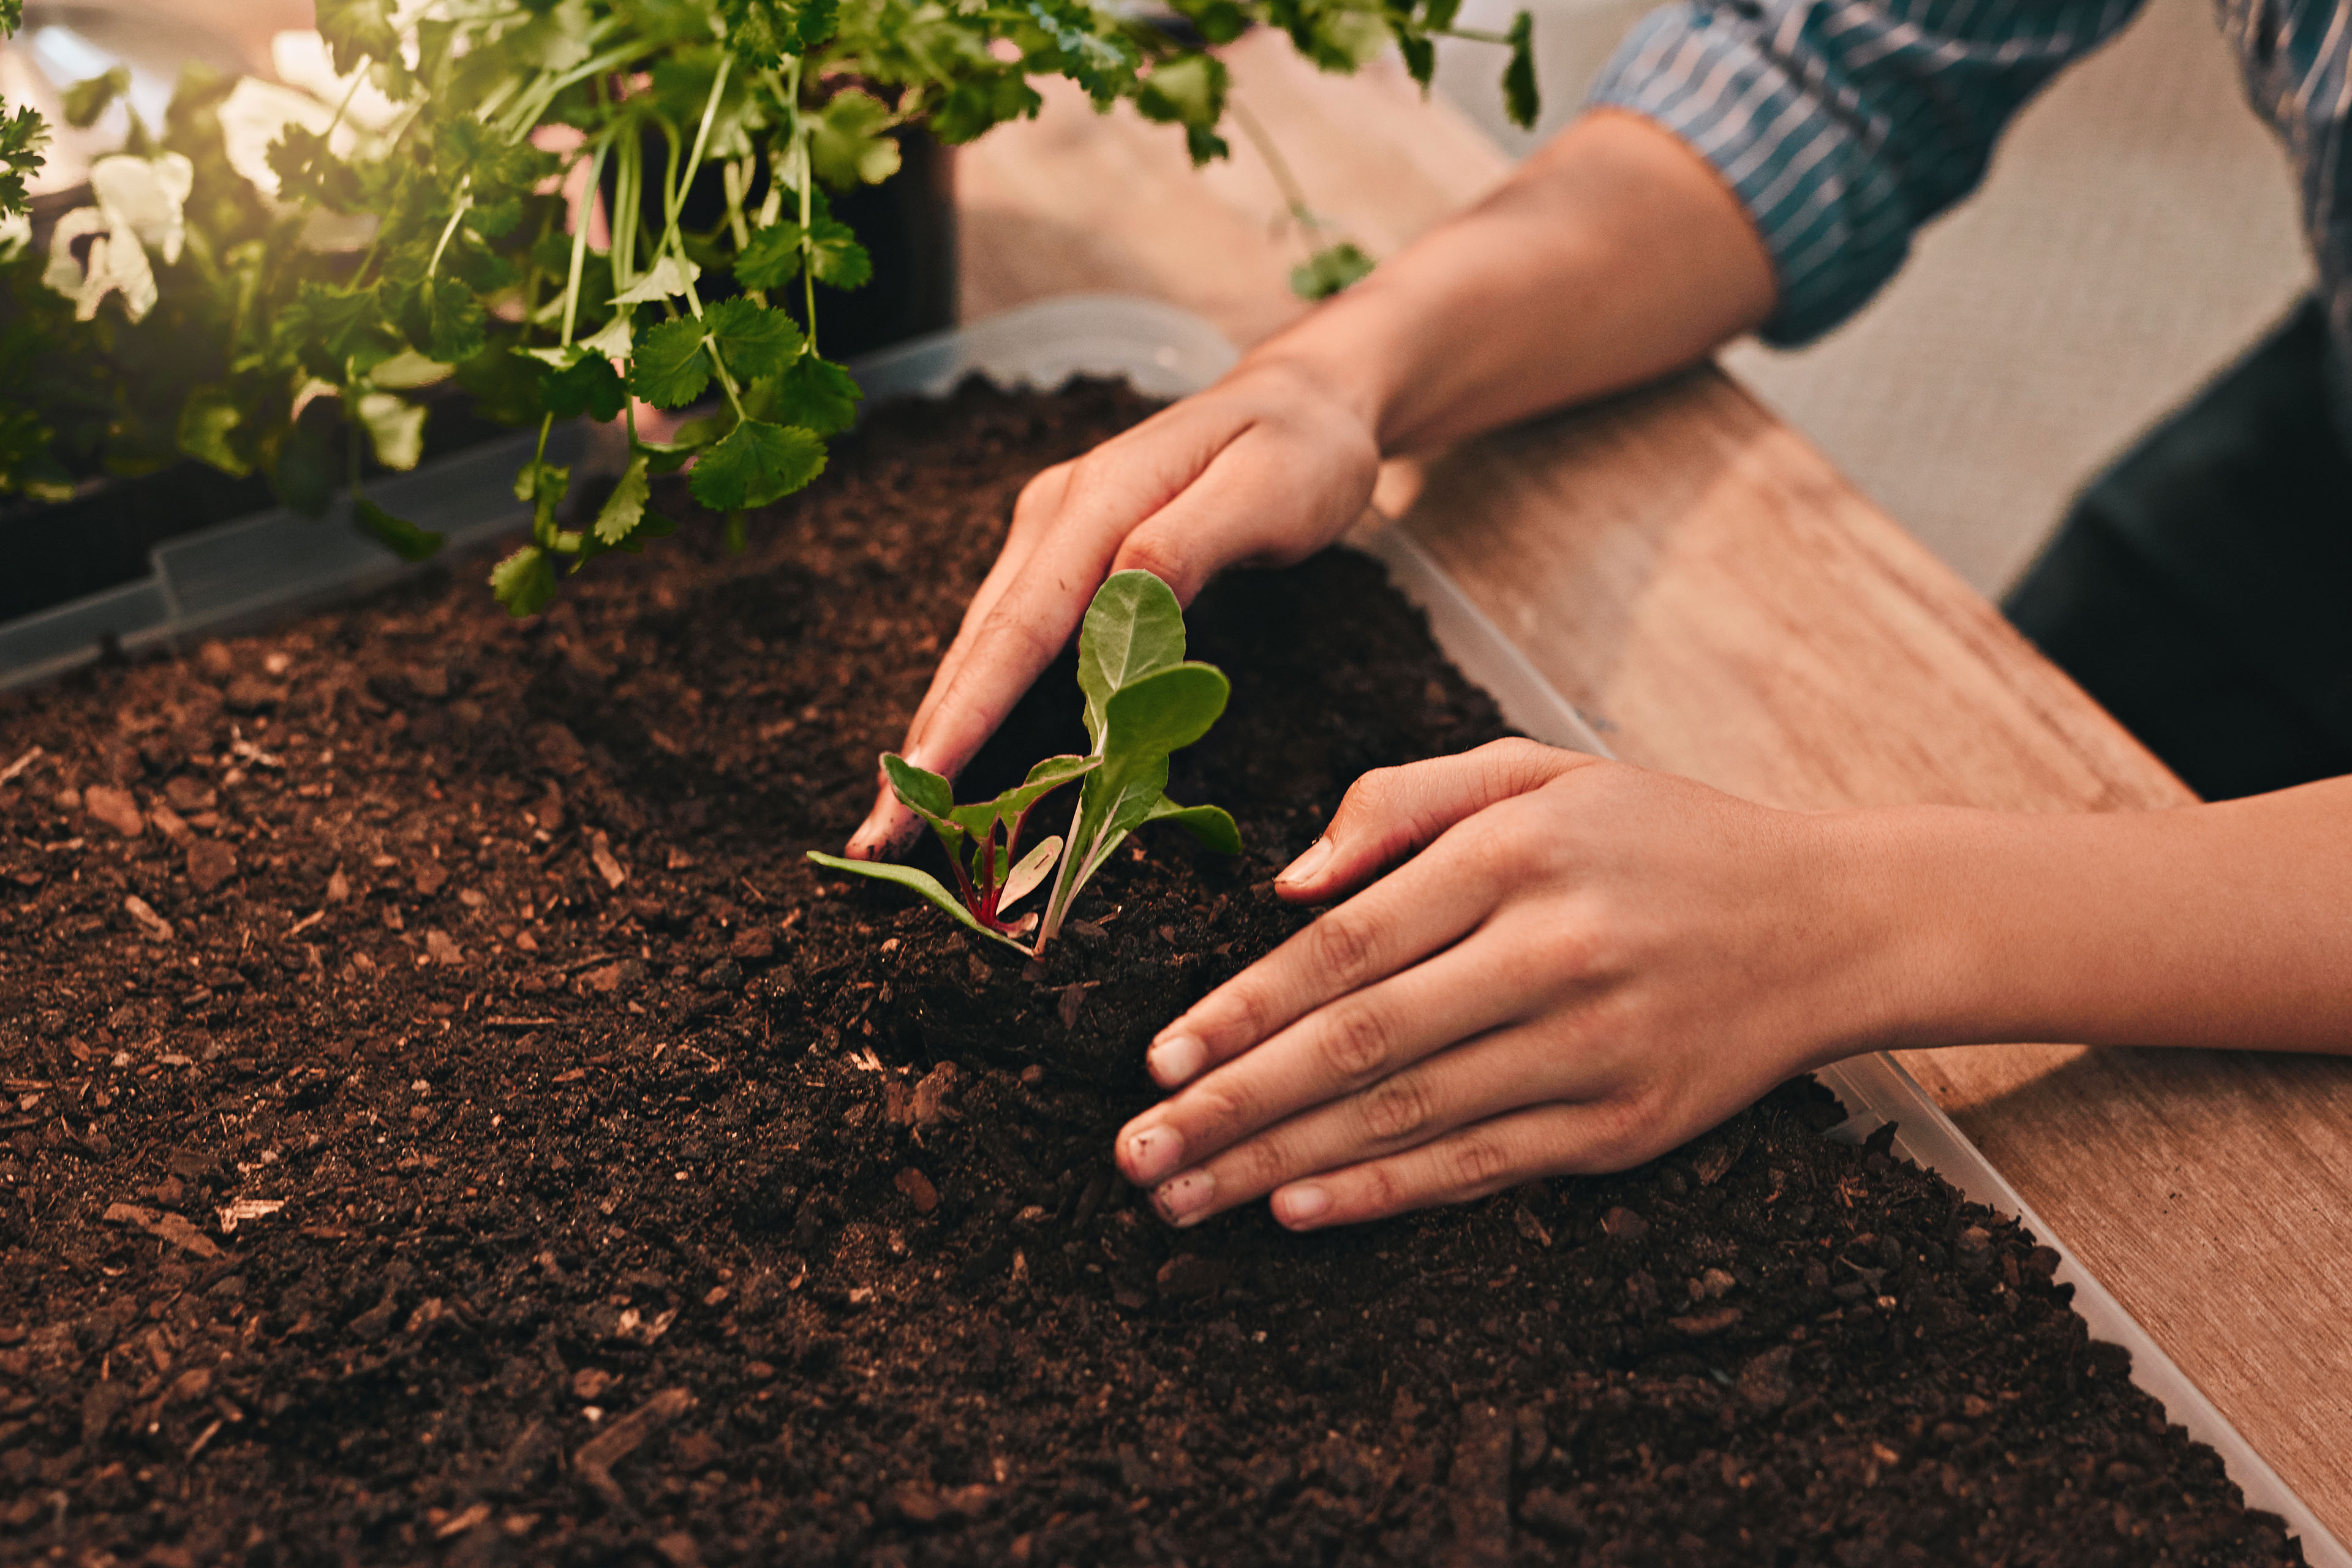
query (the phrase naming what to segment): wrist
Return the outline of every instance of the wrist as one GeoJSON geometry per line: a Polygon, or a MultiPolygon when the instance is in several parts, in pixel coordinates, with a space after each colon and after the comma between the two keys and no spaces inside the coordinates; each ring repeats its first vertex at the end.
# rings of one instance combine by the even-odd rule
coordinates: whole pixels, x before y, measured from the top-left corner
{"type": "Polygon", "coordinates": [[[1829,885],[1823,906],[1839,911],[1834,1002],[1822,1062],[1859,1050],[1942,1046],[1986,1037],[1976,1032],[1996,1009],[2004,931],[1997,892],[2010,857],[2001,828],[2012,820],[1998,814],[1948,807],[1899,807],[1827,813],[1813,819],[1823,847],[1819,859],[1829,885]]]}

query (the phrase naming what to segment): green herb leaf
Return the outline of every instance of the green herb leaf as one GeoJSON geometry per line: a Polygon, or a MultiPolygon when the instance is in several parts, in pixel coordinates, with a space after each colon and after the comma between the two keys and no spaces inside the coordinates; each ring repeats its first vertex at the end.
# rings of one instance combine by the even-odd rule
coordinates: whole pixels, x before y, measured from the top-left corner
{"type": "Polygon", "coordinates": [[[398,60],[400,52],[398,36],[394,25],[394,5],[392,0],[316,0],[315,14],[317,28],[330,47],[336,74],[347,76],[358,70],[367,59],[398,60]]]}
{"type": "Polygon", "coordinates": [[[797,223],[781,222],[752,231],[747,243],[737,253],[732,268],[737,283],[744,288],[764,291],[778,289],[798,275],[802,264],[803,231],[797,223]]]}
{"type": "Polygon", "coordinates": [[[730,510],[763,506],[806,485],[824,470],[826,451],[821,439],[809,430],[746,418],[697,463],[689,478],[689,490],[698,503],[713,510],[730,510]]]}
{"type": "Polygon", "coordinates": [[[1231,73],[1221,60],[1205,53],[1182,56],[1157,66],[1140,86],[1136,101],[1138,110],[1149,120],[1212,128],[1223,115],[1231,73]]]}
{"type": "Polygon", "coordinates": [[[71,84],[63,96],[63,112],[68,124],[78,129],[88,129],[119,99],[128,95],[131,84],[130,72],[126,67],[117,66],[102,74],[71,84]]]}
{"type": "Polygon", "coordinates": [[[740,380],[751,381],[777,375],[801,355],[806,342],[800,326],[785,312],[739,295],[712,305],[704,316],[704,328],[717,344],[726,363],[740,380]]]}
{"type": "Polygon", "coordinates": [[[807,852],[810,861],[831,869],[895,884],[915,892],[942,910],[968,929],[1026,956],[1029,951],[1013,940],[982,925],[962,904],[959,897],[929,874],[914,868],[886,862],[852,860],[815,851],[807,852]]]}
{"type": "Polygon", "coordinates": [[[1540,112],[1540,98],[1537,80],[1532,41],[1533,18],[1528,11],[1517,12],[1507,36],[1510,57],[1502,79],[1507,112],[1512,122],[1523,129],[1532,129],[1540,112]]]}
{"type": "Polygon", "coordinates": [[[1097,593],[1083,620],[1080,637],[1078,679],[1085,700],[1084,721],[1098,752],[1102,748],[1105,707],[1112,694],[1129,682],[1181,662],[1187,643],[1181,612],[1173,593],[1163,581],[1147,571],[1130,570],[1113,574],[1097,593]]]}
{"type": "Polygon", "coordinates": [[[541,391],[547,411],[560,418],[589,417],[603,423],[616,418],[627,403],[627,389],[607,358],[598,353],[585,351],[569,367],[550,373],[541,391]]]}
{"type": "Polygon", "coordinates": [[[692,282],[699,278],[701,270],[698,264],[680,261],[675,255],[664,254],[643,277],[611,300],[612,304],[624,306],[638,303],[657,303],[669,298],[685,294],[692,282]]]}
{"type": "Polygon", "coordinates": [[[761,416],[779,424],[802,426],[825,437],[846,431],[855,424],[862,391],[845,365],[811,354],[804,354],[789,365],[782,375],[761,386],[759,396],[761,416]]]}
{"type": "Polygon", "coordinates": [[[680,317],[657,325],[636,339],[628,387],[639,397],[659,408],[673,409],[687,406],[699,398],[711,381],[713,366],[703,345],[704,323],[691,317],[680,317]]]}
{"type": "Polygon", "coordinates": [[[252,472],[252,466],[236,446],[235,437],[244,422],[245,415],[234,394],[226,386],[208,385],[193,389],[183,405],[176,431],[179,449],[223,472],[241,478],[252,472]]]}
{"type": "Polygon", "coordinates": [[[887,133],[896,116],[887,103],[853,86],[839,90],[811,119],[808,142],[811,163],[817,176],[835,189],[846,190],[861,184],[879,184],[898,171],[902,158],[898,145],[887,133]]]}
{"type": "Polygon", "coordinates": [[[487,342],[488,312],[474,291],[456,278],[440,276],[424,280],[403,291],[398,322],[408,340],[432,360],[453,364],[481,352],[487,342]]]}
{"type": "Polygon", "coordinates": [[[1375,261],[1352,241],[1341,241],[1322,249],[1290,272],[1290,286],[1296,296],[1312,301],[1318,301],[1341,292],[1375,270],[1375,261]]]}
{"type": "Polygon", "coordinates": [[[592,529],[593,536],[607,547],[624,547],[644,519],[650,492],[647,458],[641,454],[635,456],[599,511],[592,529]]]}
{"type": "Polygon", "coordinates": [[[386,468],[403,471],[413,469],[421,458],[426,409],[389,392],[370,392],[360,396],[355,403],[355,415],[368,433],[377,461],[386,468]]]}
{"type": "Polygon", "coordinates": [[[444,535],[392,515],[375,502],[364,496],[354,498],[353,514],[356,523],[405,562],[421,562],[438,552],[445,542],[444,535]]]}
{"type": "Polygon", "coordinates": [[[518,620],[541,612],[552,601],[556,592],[556,578],[552,560],[540,545],[533,544],[521,547],[494,566],[488,579],[495,596],[518,620]]]}

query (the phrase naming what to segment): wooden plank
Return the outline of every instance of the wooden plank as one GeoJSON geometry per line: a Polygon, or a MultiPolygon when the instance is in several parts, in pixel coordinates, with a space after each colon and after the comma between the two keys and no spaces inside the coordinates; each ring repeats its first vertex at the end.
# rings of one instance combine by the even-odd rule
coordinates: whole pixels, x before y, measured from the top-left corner
{"type": "MultiPolygon", "coordinates": [[[[1696,776],[1751,798],[1804,809],[1924,801],[2034,811],[2166,808],[2189,794],[1954,577],[1741,391],[1711,369],[1580,413],[1542,420],[1387,476],[1381,498],[1630,760],[1696,776]]],[[[2340,1460],[2352,1403],[2352,1061],[2265,1056],[2006,1046],[1905,1054],[1906,1063],[2015,1184],[2335,1531],[2352,1538],[2352,1470],[2340,1460]]],[[[1193,308],[1246,345],[1297,315],[1284,281],[1301,251],[1266,166],[1239,137],[1231,164],[1192,172],[1174,134],[1122,112],[1097,118],[1065,90],[1035,122],[1001,129],[961,156],[967,316],[1065,291],[1119,289],[1193,308]]],[[[1237,98],[1265,124],[1318,212],[1381,256],[1502,178],[1506,162],[1460,115],[1419,97],[1392,67],[1349,80],[1314,73],[1277,37],[1254,36],[1232,50],[1237,98]]]]}

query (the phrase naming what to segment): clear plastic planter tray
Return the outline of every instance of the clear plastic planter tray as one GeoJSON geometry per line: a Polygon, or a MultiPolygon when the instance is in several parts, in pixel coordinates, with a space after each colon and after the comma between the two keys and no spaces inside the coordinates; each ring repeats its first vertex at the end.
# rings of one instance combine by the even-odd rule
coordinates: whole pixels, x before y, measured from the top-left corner
{"type": "MultiPolygon", "coordinates": [[[[2052,1230],[1892,1056],[1879,1052],[1827,1068],[1818,1074],[1852,1112],[1850,1121],[1832,1134],[1857,1142],[1888,1121],[1897,1124],[1893,1151],[1940,1173],[1970,1199],[2015,1216],[2061,1255],[2056,1278],[2076,1288],[2074,1303],[2095,1336],[2130,1352],[2133,1380],[2193,1436],[2217,1451],[2251,1507],[2280,1515],[2315,1568],[2352,1568],[2349,1553],[2052,1230]]],[[[1140,391],[1179,396],[1213,382],[1238,356],[1214,328],[1196,316],[1161,304],[1113,297],[1078,297],[1038,304],[877,355],[863,368],[869,397],[940,394],[975,372],[1006,385],[1056,386],[1074,374],[1125,374],[1140,391]]],[[[1384,563],[1397,586],[1427,615],[1434,639],[1463,673],[1492,694],[1507,721],[1535,739],[1598,755],[1611,754],[1589,723],[1443,570],[1400,529],[1388,528],[1352,542],[1384,563]]]]}
{"type": "MultiPolygon", "coordinates": [[[[89,661],[109,636],[131,653],[308,602],[359,592],[412,571],[362,537],[337,513],[314,522],[279,511],[225,524],[158,547],[152,577],[0,626],[0,688],[26,683],[89,661]]],[[[2133,1380],[2194,1436],[2217,1450],[2251,1506],[2280,1515],[2315,1568],[2352,1568],[2349,1553],[1892,1057],[1881,1052],[1827,1068],[1818,1075],[1845,1103],[1853,1119],[1832,1135],[1858,1140],[1888,1121],[1897,1123],[1894,1152],[1939,1173],[1969,1198],[2016,1216],[2061,1256],[2056,1278],[2075,1287],[2074,1305],[2096,1337],[2130,1352],[2133,1380]]],[[[1176,398],[1209,384],[1237,357],[1212,323],[1164,303],[1120,296],[1087,295],[1055,299],[880,352],[855,364],[868,400],[944,395],[971,374],[1005,384],[1053,389],[1077,374],[1123,377],[1147,395],[1176,398]]],[[[1435,640],[1464,674],[1488,690],[1509,722],[1538,740],[1605,757],[1609,751],[1589,724],[1444,573],[1400,530],[1387,529],[1355,542],[1384,563],[1399,588],[1427,615],[1435,640]]],[[[452,548],[481,543],[520,527],[527,514],[511,498],[511,473],[529,450],[528,435],[479,447],[377,487],[383,504],[448,536],[452,548]]],[[[586,447],[586,431],[560,431],[566,461],[586,447]]]]}

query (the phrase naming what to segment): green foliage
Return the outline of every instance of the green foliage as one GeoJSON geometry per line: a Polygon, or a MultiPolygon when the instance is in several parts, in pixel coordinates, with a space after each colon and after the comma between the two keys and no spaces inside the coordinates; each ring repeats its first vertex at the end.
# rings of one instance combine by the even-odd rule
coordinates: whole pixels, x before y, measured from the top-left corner
{"type": "Polygon", "coordinates": [[[428,531],[389,513],[373,501],[361,496],[353,503],[354,519],[362,528],[402,559],[413,563],[429,558],[442,547],[445,537],[437,531],[428,531]]]}
{"type": "Polygon", "coordinates": [[[1372,258],[1351,241],[1341,241],[1318,250],[1306,262],[1292,269],[1289,281],[1293,292],[1302,299],[1318,301],[1338,294],[1376,269],[1372,258]]]}
{"type": "Polygon", "coordinates": [[[1092,748],[1088,755],[1050,757],[1033,767],[1024,783],[987,802],[957,806],[949,780],[889,753],[881,758],[885,775],[896,798],[932,829],[958,879],[957,891],[919,868],[811,853],[810,859],[831,868],[892,882],[914,890],[976,931],[1034,957],[1055,936],[1078,892],[1134,828],[1157,821],[1181,826],[1213,851],[1237,854],[1241,838],[1230,816],[1217,806],[1180,806],[1164,795],[1171,753],[1198,741],[1223,713],[1230,689],[1224,676],[1212,666],[1185,659],[1185,629],[1174,595],[1160,579],[1144,571],[1115,573],[1096,593],[1080,631],[1078,678],[1092,748]],[[1045,798],[1074,781],[1081,787],[1069,839],[1049,838],[1021,853],[1027,819],[1045,798]],[[1004,919],[1008,908],[1045,881],[1059,865],[1043,916],[1004,919]],[[1034,924],[1038,935],[1026,948],[1014,940],[1034,924]]]}
{"type": "Polygon", "coordinates": [[[822,472],[827,454],[821,439],[814,431],[746,417],[703,456],[690,475],[689,490],[698,503],[712,510],[730,511],[764,506],[804,487],[822,472]]]}
{"type": "MultiPolygon", "coordinates": [[[[665,444],[645,440],[630,421],[624,476],[591,520],[561,517],[570,476],[534,458],[517,491],[531,506],[532,542],[492,574],[497,596],[519,615],[542,609],[562,576],[604,553],[640,550],[671,526],[649,509],[653,479],[691,465],[688,490],[740,542],[746,511],[793,492],[823,472],[826,442],[854,424],[860,393],[845,367],[822,354],[816,285],[853,290],[871,279],[873,260],[826,196],[889,179],[909,130],[957,144],[1040,109],[1037,77],[1066,76],[1106,110],[1120,100],[1181,132],[1195,160],[1223,156],[1230,81],[1221,60],[1107,0],[478,0],[421,8],[390,0],[317,0],[317,23],[334,69],[352,80],[312,100],[189,66],[159,126],[132,121],[123,148],[181,207],[109,240],[143,245],[155,296],[108,291],[88,322],[43,279],[47,257],[0,247],[0,495],[61,496],[89,479],[194,458],[229,474],[266,474],[286,505],[314,515],[346,493],[362,525],[399,552],[422,552],[426,539],[359,494],[368,458],[398,468],[422,451],[425,385],[448,379],[480,415],[546,434],[555,418],[625,419],[631,394],[661,409],[704,406],[665,444]],[[572,195],[604,190],[611,239],[592,244],[573,222],[572,195]]],[[[1458,0],[1173,0],[1211,46],[1269,24],[1325,68],[1356,69],[1393,39],[1418,78],[1434,37],[1484,37],[1512,48],[1512,112],[1533,112],[1526,18],[1506,38],[1453,28],[1458,0]]],[[[46,135],[36,115],[0,110],[0,215],[19,210],[46,135]]],[[[128,79],[112,71],[68,92],[68,117],[88,125],[122,98],[128,79]]],[[[1361,254],[1337,246],[1305,268],[1318,294],[1360,275],[1361,254]]],[[[0,32],[13,26],[20,0],[0,0],[0,32]]]]}
{"type": "Polygon", "coordinates": [[[127,94],[131,86],[131,76],[127,68],[118,66],[101,74],[69,86],[63,96],[62,106],[67,122],[77,129],[86,129],[93,125],[113,103],[127,94]]]}

